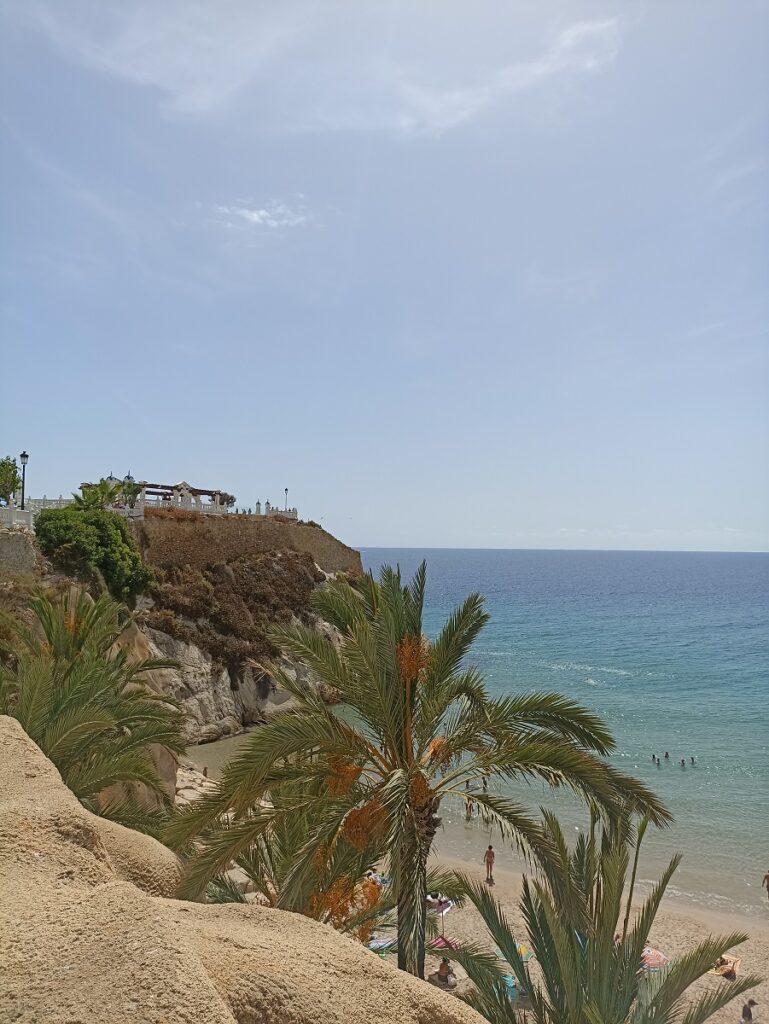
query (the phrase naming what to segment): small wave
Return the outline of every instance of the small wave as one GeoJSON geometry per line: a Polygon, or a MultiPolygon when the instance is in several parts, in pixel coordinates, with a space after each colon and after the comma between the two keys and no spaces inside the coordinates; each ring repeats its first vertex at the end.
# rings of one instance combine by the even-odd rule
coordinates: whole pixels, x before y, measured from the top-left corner
{"type": "Polygon", "coordinates": [[[629,670],[608,666],[596,666],[587,664],[571,662],[555,662],[539,661],[538,665],[560,671],[598,672],[622,676],[633,676],[635,673],[629,670]]]}
{"type": "Polygon", "coordinates": [[[596,687],[600,686],[600,683],[592,677],[588,677],[585,681],[587,685],[596,687]]]}

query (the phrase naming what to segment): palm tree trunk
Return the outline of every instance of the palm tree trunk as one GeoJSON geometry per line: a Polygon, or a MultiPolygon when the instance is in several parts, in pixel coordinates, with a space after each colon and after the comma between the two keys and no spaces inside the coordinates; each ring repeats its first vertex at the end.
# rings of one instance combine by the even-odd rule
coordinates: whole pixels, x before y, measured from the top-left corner
{"type": "Polygon", "coordinates": [[[398,912],[398,967],[424,979],[426,927],[427,862],[431,848],[441,820],[436,814],[440,801],[434,798],[422,807],[414,809],[414,830],[411,843],[404,847],[399,875],[398,912]],[[413,936],[413,942],[409,943],[405,936],[413,936]]]}

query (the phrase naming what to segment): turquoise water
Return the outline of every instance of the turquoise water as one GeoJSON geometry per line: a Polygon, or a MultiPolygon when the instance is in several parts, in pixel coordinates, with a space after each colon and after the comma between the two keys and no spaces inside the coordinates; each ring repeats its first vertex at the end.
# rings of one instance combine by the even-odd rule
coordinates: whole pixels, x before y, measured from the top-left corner
{"type": "MultiPolygon", "coordinates": [[[[492,619],[479,640],[472,660],[482,669],[491,693],[555,689],[588,705],[609,722],[618,744],[612,760],[653,787],[675,815],[674,827],[648,837],[641,873],[651,880],[675,851],[685,855],[670,892],[681,899],[718,909],[769,916],[769,904],[760,882],[769,865],[769,712],[769,555],[678,553],[362,549],[365,567],[376,570],[384,562],[397,563],[410,574],[424,556],[428,561],[427,632],[433,635],[452,608],[472,589],[484,593],[492,619]],[[667,750],[671,757],[658,768],[652,763],[652,753],[662,758],[667,750]]],[[[485,838],[448,807],[446,842],[453,853],[476,858],[485,838]]],[[[570,830],[581,826],[580,808],[566,797],[554,800],[537,785],[520,790],[533,805],[555,806],[570,830]]]]}

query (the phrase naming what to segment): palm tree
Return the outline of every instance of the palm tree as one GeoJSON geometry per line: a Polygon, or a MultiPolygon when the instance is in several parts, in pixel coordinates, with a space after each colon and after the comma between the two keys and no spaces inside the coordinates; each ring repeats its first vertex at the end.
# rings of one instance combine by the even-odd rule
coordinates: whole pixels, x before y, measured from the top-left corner
{"type": "MultiPolygon", "coordinates": [[[[373,862],[367,851],[360,851],[342,842],[313,861],[311,890],[300,894],[285,884],[291,875],[296,854],[316,824],[317,814],[315,808],[302,804],[297,808],[298,794],[292,786],[274,788],[271,797],[271,806],[266,809],[269,816],[269,829],[242,851],[235,861],[235,866],[245,874],[263,904],[302,914],[331,925],[339,930],[354,932],[363,942],[369,938],[375,922],[390,915],[393,907],[389,892],[368,879],[367,874],[373,862]],[[295,813],[271,813],[288,811],[295,813]]],[[[247,902],[245,895],[226,874],[219,874],[210,881],[206,890],[207,900],[214,903],[247,902]]],[[[209,854],[217,844],[229,852],[241,823],[222,822],[202,839],[203,847],[209,854]]],[[[265,811],[260,808],[246,819],[246,823],[265,811]]]]}
{"type": "MultiPolygon", "coordinates": [[[[641,969],[643,951],[666,888],[681,859],[676,855],[629,926],[623,927],[623,908],[629,923],[632,889],[623,901],[629,858],[629,832],[620,824],[603,828],[599,839],[594,823],[588,835],[582,834],[570,853],[558,822],[548,813],[545,825],[559,854],[556,862],[545,866],[539,880],[524,878],[520,906],[526,926],[526,940],[539,963],[541,982],[534,982],[502,908],[483,885],[462,878],[464,889],[486,923],[492,940],[512,970],[518,989],[526,994],[512,1001],[498,960],[470,946],[449,954],[463,964],[477,989],[466,1000],[492,1024],[517,1024],[525,1018],[535,1024],[700,1024],[760,980],[749,976],[689,1001],[686,990],[712,967],[719,956],[748,937],[741,933],[709,938],[665,968],[652,972],[641,969]]],[[[637,859],[642,833],[635,843],[637,859]]]]}
{"type": "Polygon", "coordinates": [[[87,594],[74,588],[56,600],[43,595],[30,602],[35,619],[33,628],[18,622],[15,626],[15,666],[0,669],[0,713],[15,717],[35,743],[57,767],[65,783],[88,809],[144,831],[157,831],[163,818],[162,807],[168,803],[149,750],[155,743],[179,754],[184,748],[181,713],[172,700],[145,687],[141,677],[150,670],[174,665],[169,661],[147,660],[129,664],[127,652],[114,646],[124,628],[124,609],[105,594],[94,601],[87,594]],[[141,783],[157,796],[160,807],[157,811],[143,809],[131,798],[104,800],[104,790],[119,783],[141,783]]]}
{"type": "Polygon", "coordinates": [[[267,830],[268,812],[248,817],[276,786],[292,781],[305,791],[305,806],[321,805],[315,825],[299,847],[287,885],[301,893],[310,891],[318,849],[332,849],[341,842],[361,851],[383,844],[397,896],[399,966],[423,977],[428,857],[440,822],[438,812],[444,796],[474,801],[505,835],[541,859],[551,856],[550,842],[536,817],[515,800],[483,790],[481,780],[492,775],[569,786],[605,813],[618,813],[626,801],[660,825],[670,820],[667,810],[643,785],[613,769],[603,758],[614,744],[603,722],[579,705],[554,693],[537,693],[492,700],[478,672],[463,663],[487,618],[480,595],[472,594],[452,614],[432,645],[424,638],[422,621],[426,571],[424,563],[409,584],[403,585],[399,571],[384,567],[377,582],[370,574],[353,583],[338,579],[316,593],[315,610],[339,631],[338,643],[303,625],[274,629],[272,639],[286,654],[304,663],[325,683],[335,688],[346,708],[339,714],[325,704],[316,691],[301,685],[274,664],[267,670],[295,699],[295,709],[258,728],[224,772],[218,790],[170,827],[169,840],[182,845],[230,811],[238,823],[237,840],[204,852],[190,865],[182,891],[189,897],[202,893],[208,880],[267,830]]]}
{"type": "MultiPolygon", "coordinates": [[[[362,850],[346,843],[338,843],[330,850],[320,849],[313,860],[310,886],[299,891],[290,884],[297,853],[318,824],[324,801],[308,805],[294,784],[273,787],[269,806],[255,810],[241,822],[222,821],[199,839],[199,846],[209,857],[218,846],[229,857],[242,824],[248,832],[255,815],[267,813],[269,828],[239,854],[234,863],[248,878],[261,903],[307,916],[354,935],[364,943],[369,939],[374,928],[394,927],[392,884],[378,884],[369,878],[371,867],[387,855],[382,841],[362,850]]],[[[215,903],[248,902],[242,891],[225,873],[213,877],[206,889],[207,901],[215,903]]],[[[460,904],[464,897],[453,872],[433,871],[428,874],[428,891],[439,890],[460,904]]],[[[317,785],[316,797],[322,796],[317,785]]]]}
{"type": "Polygon", "coordinates": [[[82,510],[103,509],[108,508],[116,503],[120,499],[124,485],[120,482],[113,483],[103,478],[96,484],[84,485],[81,489],[81,494],[73,494],[73,505],[82,510]]]}

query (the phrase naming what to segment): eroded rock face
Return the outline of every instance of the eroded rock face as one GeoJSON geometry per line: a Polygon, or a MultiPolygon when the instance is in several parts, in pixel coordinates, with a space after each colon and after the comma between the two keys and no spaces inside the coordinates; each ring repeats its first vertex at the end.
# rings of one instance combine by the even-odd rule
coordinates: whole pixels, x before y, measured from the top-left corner
{"type": "MultiPolygon", "coordinates": [[[[144,678],[156,691],[167,694],[179,702],[185,715],[185,726],[190,743],[203,743],[238,734],[248,725],[263,721],[289,700],[287,693],[272,692],[269,682],[262,681],[260,671],[245,667],[237,679],[228,670],[217,666],[209,655],[195,645],[184,642],[146,626],[141,632],[148,657],[171,659],[179,664],[179,669],[164,669],[151,672],[144,678]]],[[[283,658],[278,663],[291,677],[309,687],[319,683],[306,668],[283,658]]]]}
{"type": "Polygon", "coordinates": [[[103,821],[86,812],[63,784],[56,770],[13,719],[0,718],[0,1019],[18,1024],[238,1024],[371,1024],[483,1024],[479,1016],[450,996],[400,972],[348,938],[303,917],[253,905],[203,906],[164,897],[176,882],[177,858],[155,841],[103,821]]]}

